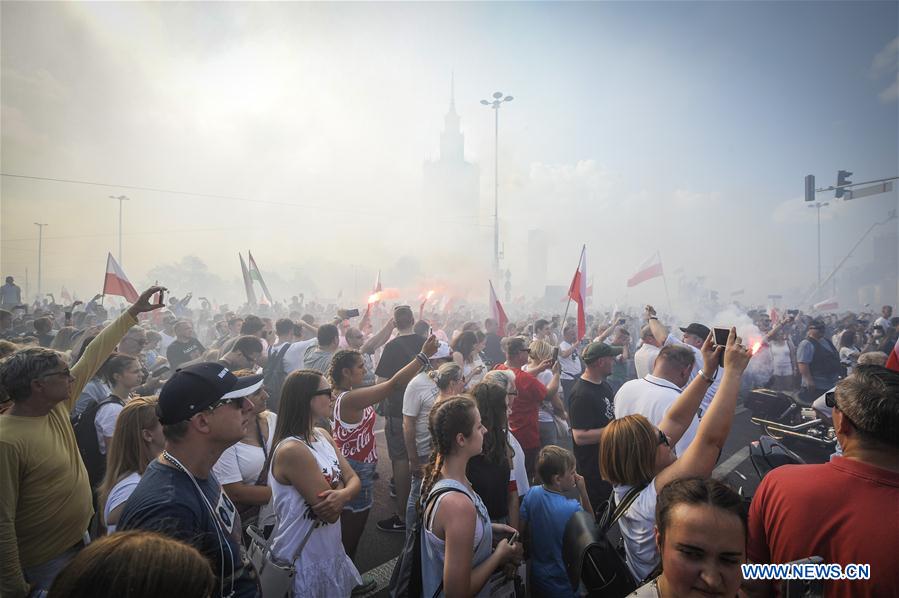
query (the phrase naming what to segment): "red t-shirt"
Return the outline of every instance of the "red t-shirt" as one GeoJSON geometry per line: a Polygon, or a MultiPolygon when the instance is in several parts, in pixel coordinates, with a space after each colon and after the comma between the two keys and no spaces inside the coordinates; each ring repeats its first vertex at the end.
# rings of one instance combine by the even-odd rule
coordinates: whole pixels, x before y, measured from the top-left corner
{"type": "Polygon", "coordinates": [[[546,397],[546,387],[531,374],[518,368],[509,368],[504,364],[500,364],[494,369],[501,370],[509,370],[515,373],[515,384],[519,395],[511,397],[510,405],[509,426],[513,434],[524,449],[534,449],[540,447],[538,420],[538,412],[541,404],[546,397]]]}
{"type": "Polygon", "coordinates": [[[825,581],[825,597],[890,596],[899,588],[899,474],[852,459],[837,457],[828,463],[819,465],[789,465],[780,467],[767,474],[752,499],[749,516],[748,558],[753,563],[786,563],[812,556],[822,556],[824,563],[851,564],[870,564],[870,580],[825,581]]]}

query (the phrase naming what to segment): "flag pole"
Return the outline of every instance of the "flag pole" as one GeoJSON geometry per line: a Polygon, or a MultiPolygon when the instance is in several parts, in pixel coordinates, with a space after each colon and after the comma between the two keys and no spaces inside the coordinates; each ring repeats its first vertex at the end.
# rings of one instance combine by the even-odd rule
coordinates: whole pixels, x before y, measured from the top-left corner
{"type": "MultiPolygon", "coordinates": [[[[567,314],[570,308],[571,298],[570,288],[569,286],[568,299],[563,318],[561,322],[561,328],[560,333],[564,334],[564,330],[567,324],[567,314]]],[[[576,275],[579,270],[580,266],[582,262],[585,251],[585,244],[583,244],[582,249],[576,269],[576,275]]],[[[586,302],[586,297],[582,299],[586,302]]],[[[580,341],[581,339],[577,339],[580,341]]]]}
{"type": "MultiPolygon", "coordinates": [[[[669,316],[673,315],[672,305],[670,300],[670,296],[667,283],[667,278],[665,272],[664,266],[662,265],[662,274],[664,286],[666,294],[667,301],[669,309],[669,316]]],[[[660,251],[657,250],[657,255],[659,259],[659,263],[662,264],[661,258],[660,251]]]]}

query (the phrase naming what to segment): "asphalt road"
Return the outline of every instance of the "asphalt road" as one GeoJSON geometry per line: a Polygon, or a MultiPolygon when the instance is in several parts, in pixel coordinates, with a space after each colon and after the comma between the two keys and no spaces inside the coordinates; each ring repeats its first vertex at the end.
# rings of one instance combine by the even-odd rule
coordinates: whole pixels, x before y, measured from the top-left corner
{"type": "MultiPolygon", "coordinates": [[[[390,497],[388,484],[391,477],[391,471],[383,429],[383,421],[380,417],[376,427],[376,438],[380,459],[377,466],[379,477],[374,484],[374,504],[357,552],[356,565],[360,572],[374,576],[379,582],[379,589],[368,596],[386,596],[385,588],[391,574],[393,561],[402,548],[405,534],[383,532],[377,529],[376,522],[391,516],[394,511],[394,500],[390,497]]],[[[749,444],[761,435],[761,429],[750,421],[751,413],[739,406],[736,412],[732,429],[713,475],[750,497],[759,483],[758,477],[749,459],[749,444]]],[[[822,456],[799,452],[808,462],[823,462],[822,456]]]]}

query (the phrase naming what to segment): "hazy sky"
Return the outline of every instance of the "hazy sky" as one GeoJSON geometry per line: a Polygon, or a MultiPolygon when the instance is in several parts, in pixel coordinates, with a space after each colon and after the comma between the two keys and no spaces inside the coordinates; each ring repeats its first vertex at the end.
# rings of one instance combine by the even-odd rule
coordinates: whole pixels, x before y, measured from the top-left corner
{"type": "MultiPolygon", "coordinates": [[[[262,268],[290,280],[311,280],[324,296],[352,290],[354,272],[368,288],[378,268],[401,273],[400,256],[415,255],[428,279],[484,293],[492,246],[493,114],[478,102],[498,89],[516,98],[502,109],[500,128],[500,224],[513,285],[527,277],[527,230],[544,228],[551,237],[549,283],[568,284],[582,243],[587,243],[589,271],[601,300],[660,301],[665,293],[657,280],[626,293],[624,281],[647,256],[660,249],[666,271],[706,277],[723,295],[745,286],[748,300],[804,290],[816,277],[816,212],[802,204],[803,175],[817,174],[819,187],[834,183],[839,168],[854,171],[854,182],[896,175],[899,168],[899,5],[893,2],[307,3],[2,3],[2,173],[143,187],[240,198],[250,201],[2,177],[2,272],[36,288],[38,222],[45,222],[43,288],[57,293],[63,284],[85,296],[100,290],[107,251],[117,252],[118,204],[107,196],[125,193],[124,269],[138,286],[146,282],[150,268],[196,254],[221,278],[238,280],[237,252],[250,248],[262,268]],[[422,209],[422,163],[437,154],[452,72],[468,158],[481,170],[480,219],[422,209]],[[484,249],[458,242],[470,229],[480,231],[484,249]]],[[[834,202],[822,212],[824,273],[842,258],[868,227],[898,205],[895,192],[845,203],[834,202]]],[[[871,258],[870,242],[852,260],[871,258]]],[[[276,295],[307,290],[282,287],[276,295]]]]}

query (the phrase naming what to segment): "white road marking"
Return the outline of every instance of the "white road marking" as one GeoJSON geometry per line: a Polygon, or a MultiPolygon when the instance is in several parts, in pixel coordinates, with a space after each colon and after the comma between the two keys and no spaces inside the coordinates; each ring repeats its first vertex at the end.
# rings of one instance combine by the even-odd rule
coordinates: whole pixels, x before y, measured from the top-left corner
{"type": "Polygon", "coordinates": [[[718,465],[713,472],[712,477],[720,479],[723,478],[729,474],[749,456],[749,446],[742,448],[718,465]]]}

